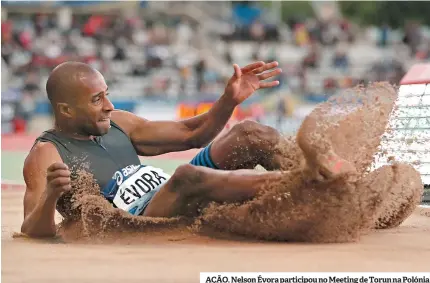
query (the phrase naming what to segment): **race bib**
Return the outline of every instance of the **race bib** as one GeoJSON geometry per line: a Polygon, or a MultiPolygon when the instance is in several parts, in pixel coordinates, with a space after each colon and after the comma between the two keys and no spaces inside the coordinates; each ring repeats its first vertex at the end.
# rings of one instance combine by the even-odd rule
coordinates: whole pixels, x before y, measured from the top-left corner
{"type": "Polygon", "coordinates": [[[116,207],[126,211],[134,215],[139,215],[149,202],[148,193],[159,188],[168,181],[171,176],[167,174],[161,169],[150,166],[141,165],[139,166],[129,166],[119,171],[116,171],[111,181],[103,192],[104,196],[113,203],[116,207]]]}

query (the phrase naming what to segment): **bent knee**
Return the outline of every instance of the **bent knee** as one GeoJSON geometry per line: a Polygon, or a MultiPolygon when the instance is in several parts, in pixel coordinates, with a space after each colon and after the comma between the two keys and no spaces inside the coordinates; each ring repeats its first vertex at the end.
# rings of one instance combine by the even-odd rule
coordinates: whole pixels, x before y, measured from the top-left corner
{"type": "Polygon", "coordinates": [[[181,187],[184,183],[186,181],[191,177],[195,169],[193,165],[189,164],[183,164],[178,166],[172,176],[171,176],[170,180],[172,184],[171,188],[173,191],[177,191],[179,187],[181,187]]]}
{"type": "Polygon", "coordinates": [[[280,136],[279,132],[275,129],[269,126],[263,125],[259,123],[250,120],[246,120],[239,123],[232,127],[232,134],[236,135],[237,140],[245,142],[250,146],[255,145],[260,147],[266,145],[274,146],[279,142],[280,136]]]}
{"type": "Polygon", "coordinates": [[[245,135],[249,134],[258,130],[259,126],[261,126],[261,125],[253,121],[248,120],[244,120],[236,124],[232,127],[231,132],[240,135],[245,135]]]}
{"type": "Polygon", "coordinates": [[[185,195],[188,195],[195,191],[196,186],[200,184],[202,180],[202,172],[200,172],[199,168],[190,164],[183,164],[178,166],[173,175],[171,176],[170,181],[169,190],[173,192],[178,193],[185,195]]]}
{"type": "Polygon", "coordinates": [[[195,166],[187,163],[186,163],[178,166],[175,170],[174,174],[171,176],[184,176],[188,175],[195,170],[195,166]]]}

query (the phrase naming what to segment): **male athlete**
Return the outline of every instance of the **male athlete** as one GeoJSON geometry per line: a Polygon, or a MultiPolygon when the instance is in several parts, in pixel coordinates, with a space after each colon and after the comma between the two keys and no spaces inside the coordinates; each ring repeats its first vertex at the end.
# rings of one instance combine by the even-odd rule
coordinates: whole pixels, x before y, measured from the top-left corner
{"type": "MultiPolygon", "coordinates": [[[[78,177],[80,168],[92,174],[100,189],[102,195],[115,207],[136,215],[163,217],[190,214],[190,204],[200,201],[239,202],[253,198],[268,179],[281,180],[283,157],[276,148],[283,139],[275,129],[249,121],[237,124],[226,134],[214,140],[232,115],[234,108],[259,89],[277,86],[279,81],[263,82],[281,73],[277,62],[265,63],[260,61],[241,68],[234,64],[234,74],[228,82],[224,93],[207,113],[182,121],[149,121],[126,111],[115,110],[108,97],[108,88],[101,73],[85,64],[76,62],[66,62],[56,67],[50,75],[45,88],[55,116],[55,127],[39,136],[25,161],[23,173],[26,184],[24,200],[24,220],[20,231],[32,237],[50,237],[56,234],[54,216],[56,208],[65,218],[69,215],[70,201],[66,196],[72,193],[73,180],[78,177]],[[191,162],[178,167],[172,177],[158,168],[141,165],[138,156],[152,156],[170,152],[187,150],[194,148],[203,148],[191,162]],[[252,169],[259,163],[270,172],[258,172],[252,169]]],[[[330,175],[330,171],[324,166],[320,174],[330,175]]]]}

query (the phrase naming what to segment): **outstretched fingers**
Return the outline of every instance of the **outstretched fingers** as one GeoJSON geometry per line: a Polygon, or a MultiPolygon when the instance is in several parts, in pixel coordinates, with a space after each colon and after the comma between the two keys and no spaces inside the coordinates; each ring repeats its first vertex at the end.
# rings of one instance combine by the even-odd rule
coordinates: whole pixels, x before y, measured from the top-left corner
{"type": "Polygon", "coordinates": [[[266,79],[274,77],[280,74],[282,71],[279,67],[278,69],[258,75],[257,76],[260,81],[262,80],[266,80],[266,79]]]}
{"type": "Polygon", "coordinates": [[[278,66],[278,62],[276,61],[275,61],[268,63],[264,64],[261,66],[257,68],[254,68],[252,72],[254,74],[259,74],[269,70],[277,67],[278,66]]]}
{"type": "Polygon", "coordinates": [[[237,64],[234,64],[235,74],[235,78],[240,78],[244,74],[251,74],[256,75],[259,81],[259,88],[270,88],[279,85],[279,81],[261,82],[262,81],[271,78],[275,77],[281,73],[282,73],[282,69],[278,68],[279,62],[275,61],[267,63],[260,61],[261,62],[256,62],[248,65],[240,69],[237,64]]]}
{"type": "Polygon", "coordinates": [[[264,80],[275,77],[282,73],[282,69],[278,68],[275,68],[278,66],[278,62],[274,61],[274,62],[269,63],[259,68],[254,70],[253,73],[256,74],[260,82],[259,84],[259,88],[269,88],[274,87],[279,85],[279,81],[277,80],[269,82],[261,82],[264,80]],[[270,70],[269,72],[264,72],[267,71],[270,70]]]}
{"type": "Polygon", "coordinates": [[[259,87],[260,89],[261,87],[261,89],[274,87],[279,85],[279,81],[272,81],[270,82],[260,82],[259,87]]]}
{"type": "Polygon", "coordinates": [[[246,66],[241,69],[242,73],[247,73],[252,71],[265,65],[266,64],[262,61],[258,61],[260,62],[257,62],[250,64],[246,66]]]}

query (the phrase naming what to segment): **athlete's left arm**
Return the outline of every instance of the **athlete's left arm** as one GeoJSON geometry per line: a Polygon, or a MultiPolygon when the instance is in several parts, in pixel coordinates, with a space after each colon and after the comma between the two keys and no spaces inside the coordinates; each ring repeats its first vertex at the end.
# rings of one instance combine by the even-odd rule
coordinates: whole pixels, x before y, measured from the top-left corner
{"type": "Polygon", "coordinates": [[[179,121],[150,121],[139,117],[131,113],[123,111],[114,111],[111,119],[124,129],[128,134],[138,154],[148,156],[153,155],[157,155],[169,152],[187,150],[193,148],[200,148],[211,142],[222,130],[232,115],[234,108],[254,93],[257,89],[273,87],[279,84],[279,81],[263,82],[265,80],[281,73],[277,62],[266,63],[262,62],[257,62],[240,69],[235,63],[234,68],[235,73],[228,82],[224,93],[208,112],[191,118],[179,121]]]}
{"type": "Polygon", "coordinates": [[[187,150],[193,148],[199,148],[210,142],[222,129],[232,114],[234,107],[224,102],[221,98],[208,112],[185,120],[177,121],[152,121],[139,117],[132,113],[119,110],[112,111],[112,120],[120,126],[129,136],[138,154],[145,156],[152,156],[170,152],[187,150]]]}

